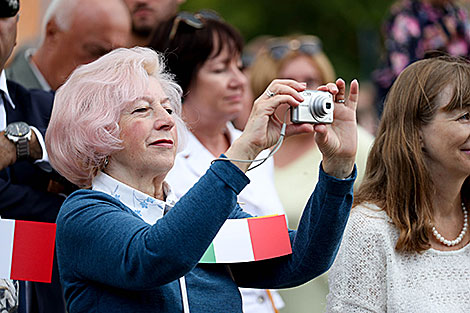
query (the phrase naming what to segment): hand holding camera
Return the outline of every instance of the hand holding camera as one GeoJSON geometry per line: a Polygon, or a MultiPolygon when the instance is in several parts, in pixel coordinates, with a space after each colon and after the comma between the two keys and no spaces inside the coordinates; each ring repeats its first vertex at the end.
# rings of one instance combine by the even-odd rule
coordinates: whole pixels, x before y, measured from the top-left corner
{"type": "MultiPolygon", "coordinates": [[[[350,175],[354,166],[357,142],[356,108],[359,92],[358,82],[354,80],[351,84],[351,89],[347,101],[345,97],[346,85],[342,79],[338,79],[336,83],[332,83],[319,87],[317,91],[305,91],[306,85],[292,80],[274,80],[268,87],[265,93],[256,100],[243,134],[234,143],[225,155],[231,159],[253,160],[262,150],[283,142],[280,137],[315,131],[315,139],[318,146],[323,155],[323,168],[325,172],[338,178],[344,178],[350,175]],[[292,116],[295,122],[287,125],[284,130],[283,123],[274,113],[281,104],[289,104],[292,108],[292,116]]],[[[246,170],[250,164],[238,164],[242,170],[246,170]]]]}
{"type": "MultiPolygon", "coordinates": [[[[276,109],[282,104],[287,104],[294,107],[298,106],[303,100],[302,96],[298,93],[306,89],[305,83],[301,83],[293,80],[287,80],[275,79],[268,87],[265,93],[254,102],[253,107],[242,135],[236,140],[225,154],[229,159],[236,159],[253,160],[263,150],[271,147],[280,141],[281,132],[287,136],[300,133],[313,132],[313,125],[304,123],[302,124],[290,124],[283,130],[283,122],[279,120],[275,114],[276,109]]],[[[235,162],[243,171],[251,164],[241,164],[235,162]]]]}
{"type": "Polygon", "coordinates": [[[338,79],[335,83],[330,83],[318,88],[319,91],[329,92],[334,99],[334,121],[330,124],[315,124],[314,126],[316,143],[322,153],[323,157],[322,165],[325,172],[331,175],[342,179],[348,177],[351,173],[354,166],[357,147],[357,132],[356,109],[359,96],[359,85],[357,80],[353,80],[350,85],[349,95],[346,96],[346,84],[342,79],[338,79]]]}

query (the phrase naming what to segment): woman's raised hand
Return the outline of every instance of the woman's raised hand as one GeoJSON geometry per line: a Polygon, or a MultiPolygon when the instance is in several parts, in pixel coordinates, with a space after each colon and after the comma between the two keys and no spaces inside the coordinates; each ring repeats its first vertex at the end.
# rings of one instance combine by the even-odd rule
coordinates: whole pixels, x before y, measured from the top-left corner
{"type": "Polygon", "coordinates": [[[315,132],[315,140],[323,156],[323,160],[322,165],[325,172],[338,178],[344,178],[350,175],[353,169],[357,147],[357,132],[356,111],[359,95],[359,85],[357,80],[353,80],[350,85],[349,95],[346,98],[346,84],[342,79],[338,79],[335,83],[331,83],[319,87],[318,90],[327,91],[333,94],[335,99],[334,120],[332,124],[318,124],[314,126],[315,132]]]}
{"type": "MultiPolygon", "coordinates": [[[[287,104],[291,106],[298,106],[303,100],[299,93],[307,88],[305,83],[300,83],[293,80],[285,80],[277,79],[272,82],[265,91],[254,103],[250,116],[243,132],[239,139],[233,143],[232,147],[226,153],[227,157],[234,159],[253,159],[263,150],[272,147],[279,139],[283,123],[277,117],[274,113],[281,104],[287,104]]],[[[289,124],[286,128],[286,136],[307,132],[313,132],[313,125],[309,124],[289,124]]],[[[249,164],[245,164],[241,166],[235,162],[242,170],[246,170],[249,164]]]]}

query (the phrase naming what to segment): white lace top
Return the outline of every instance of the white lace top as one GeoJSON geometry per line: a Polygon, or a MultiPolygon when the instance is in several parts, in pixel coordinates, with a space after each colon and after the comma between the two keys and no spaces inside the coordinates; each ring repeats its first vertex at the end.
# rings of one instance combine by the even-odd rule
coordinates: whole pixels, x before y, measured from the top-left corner
{"type": "Polygon", "coordinates": [[[451,313],[470,312],[470,243],[460,250],[452,251],[440,251],[433,249],[427,250],[421,254],[415,253],[398,253],[395,249],[398,233],[387,214],[376,206],[368,204],[367,206],[359,206],[353,209],[346,229],[339,253],[329,274],[330,293],[327,297],[327,312],[424,312],[428,313],[439,312],[451,313]]]}

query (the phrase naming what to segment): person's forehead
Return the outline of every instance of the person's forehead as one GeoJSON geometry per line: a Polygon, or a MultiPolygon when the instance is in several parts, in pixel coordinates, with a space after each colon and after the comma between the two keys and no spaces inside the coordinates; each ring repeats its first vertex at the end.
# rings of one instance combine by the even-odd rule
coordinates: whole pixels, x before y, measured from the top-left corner
{"type": "Polygon", "coordinates": [[[84,43],[87,42],[92,42],[99,43],[102,45],[109,45],[113,48],[124,46],[127,42],[127,37],[130,31],[130,19],[119,19],[101,14],[101,16],[97,15],[93,17],[89,16],[84,16],[74,20],[70,28],[64,35],[73,39],[84,43]]]}

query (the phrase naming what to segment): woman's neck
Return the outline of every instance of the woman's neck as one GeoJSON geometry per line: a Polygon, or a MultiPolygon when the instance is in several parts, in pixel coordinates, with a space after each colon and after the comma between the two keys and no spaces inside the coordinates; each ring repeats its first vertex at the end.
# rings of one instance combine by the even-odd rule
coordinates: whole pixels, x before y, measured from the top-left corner
{"type": "Polygon", "coordinates": [[[207,149],[216,157],[225,152],[230,147],[230,140],[227,128],[227,121],[223,119],[213,119],[201,114],[196,110],[192,109],[192,106],[183,105],[183,118],[191,131],[194,135],[201,143],[207,149]]]}
{"type": "Polygon", "coordinates": [[[223,153],[227,151],[230,146],[230,142],[228,134],[224,131],[218,131],[213,133],[209,133],[205,131],[198,132],[193,130],[192,131],[194,135],[209,152],[216,157],[223,153]]]}
{"type": "Polygon", "coordinates": [[[314,134],[303,134],[290,137],[286,138],[281,147],[278,151],[274,156],[274,163],[276,167],[281,168],[287,166],[295,161],[312,149],[316,149],[314,134]]]}
{"type": "Polygon", "coordinates": [[[163,186],[163,182],[167,174],[155,176],[148,176],[136,174],[135,172],[131,173],[123,170],[114,170],[111,165],[110,167],[105,169],[104,172],[115,179],[125,184],[150,196],[156,199],[165,201],[165,196],[163,186]]]}
{"type": "Polygon", "coordinates": [[[435,190],[435,192],[432,199],[436,217],[440,216],[445,217],[445,216],[460,215],[461,213],[461,193],[462,187],[467,177],[462,175],[461,173],[454,173],[439,165],[433,162],[428,162],[428,167],[435,190]]]}
{"type": "Polygon", "coordinates": [[[447,183],[441,182],[437,183],[434,179],[435,190],[436,188],[433,198],[434,215],[436,219],[443,219],[451,217],[456,215],[460,216],[462,208],[461,205],[462,201],[461,196],[461,191],[464,181],[458,182],[457,183],[453,182],[447,181],[447,183]]]}

